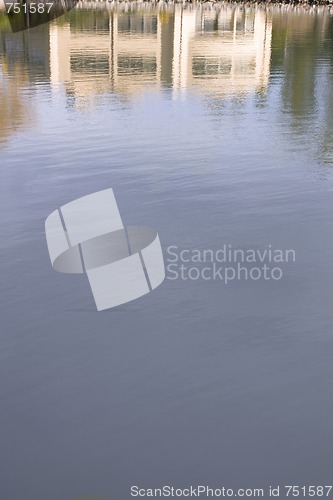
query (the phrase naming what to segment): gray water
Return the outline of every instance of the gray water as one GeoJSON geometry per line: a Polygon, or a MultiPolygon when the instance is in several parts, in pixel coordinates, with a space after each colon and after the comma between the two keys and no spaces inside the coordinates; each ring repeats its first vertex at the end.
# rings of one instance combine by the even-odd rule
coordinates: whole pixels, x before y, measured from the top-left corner
{"type": "Polygon", "coordinates": [[[333,202],[333,17],[327,9],[214,6],[194,7],[106,7],[102,4],[81,7],[52,23],[23,33],[11,34],[5,16],[0,16],[0,61],[1,345],[0,357],[1,405],[0,500],[130,499],[130,486],[148,487],[202,485],[233,488],[264,488],[267,499],[269,485],[332,485],[333,202]],[[152,226],[158,230],[166,259],[170,244],[183,249],[221,249],[225,244],[240,249],[294,249],[296,261],[282,265],[283,277],[278,280],[196,280],[168,279],[155,291],[135,301],[98,314],[85,276],[58,274],[51,268],[44,233],[44,220],[55,209],[76,198],[111,186],[114,191],[125,224],[152,226]]]}

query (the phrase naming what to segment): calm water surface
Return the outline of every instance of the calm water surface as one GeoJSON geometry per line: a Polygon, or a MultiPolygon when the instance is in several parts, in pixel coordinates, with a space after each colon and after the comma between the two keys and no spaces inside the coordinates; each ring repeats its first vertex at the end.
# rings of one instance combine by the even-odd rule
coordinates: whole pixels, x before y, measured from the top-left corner
{"type": "Polygon", "coordinates": [[[5,17],[0,15],[0,117],[1,383],[1,500],[70,500],[78,498],[130,499],[130,485],[148,487],[208,484],[213,487],[254,488],[276,485],[332,484],[333,392],[332,387],[333,261],[333,17],[326,9],[231,7],[109,7],[86,4],[47,26],[12,35],[5,17]],[[165,253],[170,244],[183,249],[218,249],[229,244],[239,249],[294,248],[297,261],[284,266],[282,280],[234,281],[226,285],[220,280],[166,280],[154,293],[110,311],[97,313],[85,277],[57,274],[50,267],[44,232],[44,220],[54,209],[75,198],[112,186],[125,224],[154,226],[158,230],[165,253]]]}

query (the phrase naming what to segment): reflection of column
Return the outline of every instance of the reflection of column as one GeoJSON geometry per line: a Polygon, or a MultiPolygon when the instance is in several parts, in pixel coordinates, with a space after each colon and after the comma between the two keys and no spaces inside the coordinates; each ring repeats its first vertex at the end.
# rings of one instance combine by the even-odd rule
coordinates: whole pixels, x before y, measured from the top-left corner
{"type": "Polygon", "coordinates": [[[112,81],[116,84],[118,79],[118,16],[117,12],[113,12],[110,17],[110,50],[109,65],[110,77],[112,81]]]}
{"type": "Polygon", "coordinates": [[[195,33],[196,21],[196,11],[185,11],[181,8],[177,8],[175,13],[174,34],[174,48],[173,71],[173,85],[174,89],[185,89],[190,78],[192,69],[191,66],[190,43],[195,33]]]}
{"type": "Polygon", "coordinates": [[[160,13],[161,18],[160,21],[161,34],[160,38],[161,42],[161,83],[167,87],[172,87],[172,71],[174,32],[174,21],[175,15],[166,13],[160,13]]]}
{"type": "Polygon", "coordinates": [[[161,85],[161,74],[162,60],[161,62],[162,47],[161,36],[162,32],[161,23],[162,25],[161,18],[158,14],[157,19],[157,38],[156,59],[156,75],[157,83],[161,85]]]}
{"type": "Polygon", "coordinates": [[[233,9],[231,18],[232,28],[232,32],[233,46],[231,54],[231,58],[230,75],[232,83],[234,81],[236,76],[237,76],[237,57],[238,53],[237,46],[238,45],[237,38],[237,21],[239,13],[238,14],[237,9],[233,9]]]}
{"type": "Polygon", "coordinates": [[[256,65],[255,76],[256,84],[263,85],[267,85],[269,79],[270,67],[271,50],[272,28],[272,20],[269,18],[267,13],[263,11],[258,11],[255,16],[254,27],[254,39],[256,50],[256,65]]]}
{"type": "Polygon", "coordinates": [[[50,26],[50,78],[52,84],[56,84],[71,81],[70,55],[70,28],[69,24],[60,27],[53,23],[50,26]]]}
{"type": "Polygon", "coordinates": [[[174,47],[173,70],[173,86],[174,90],[179,88],[180,84],[181,72],[181,65],[180,61],[181,55],[182,30],[182,23],[183,9],[179,7],[176,7],[175,10],[174,36],[174,47]]]}

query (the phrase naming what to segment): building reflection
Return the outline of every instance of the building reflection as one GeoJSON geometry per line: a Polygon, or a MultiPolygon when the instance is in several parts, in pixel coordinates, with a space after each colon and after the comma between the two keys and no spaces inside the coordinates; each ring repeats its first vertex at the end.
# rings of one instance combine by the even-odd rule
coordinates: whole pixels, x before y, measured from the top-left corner
{"type": "Polygon", "coordinates": [[[269,79],[272,24],[270,13],[266,9],[233,7],[229,6],[218,11],[203,9],[185,9],[177,6],[171,11],[163,11],[153,14],[141,12],[110,12],[106,26],[105,17],[95,18],[104,21],[97,31],[95,26],[78,29],[76,25],[52,23],[50,27],[50,68],[51,82],[56,88],[59,83],[65,83],[71,94],[81,101],[110,90],[119,95],[130,96],[150,86],[157,91],[163,88],[172,89],[174,96],[191,87],[203,93],[220,96],[259,91],[267,87],[269,79]]]}
{"type": "Polygon", "coordinates": [[[284,124],[292,130],[292,136],[306,142],[312,136],[320,157],[332,159],[332,128],[333,118],[332,79],[333,49],[330,34],[333,28],[333,18],[328,9],[319,7],[309,12],[294,6],[267,7],[230,4],[212,5],[155,7],[145,3],[138,7],[133,4],[113,7],[103,2],[79,2],[77,8],[68,15],[33,30],[12,34],[6,15],[0,15],[0,142],[8,139],[12,132],[32,121],[31,98],[24,98],[24,88],[28,87],[37,94],[39,81],[54,93],[65,91],[69,103],[83,108],[102,96],[114,96],[119,100],[129,101],[148,91],[157,93],[166,91],[176,100],[189,90],[207,96],[210,109],[219,110],[226,97],[240,97],[255,93],[261,103],[270,82],[272,88],[277,85],[276,101],[286,117],[284,124]],[[326,80],[327,86],[319,85],[326,80]]]}

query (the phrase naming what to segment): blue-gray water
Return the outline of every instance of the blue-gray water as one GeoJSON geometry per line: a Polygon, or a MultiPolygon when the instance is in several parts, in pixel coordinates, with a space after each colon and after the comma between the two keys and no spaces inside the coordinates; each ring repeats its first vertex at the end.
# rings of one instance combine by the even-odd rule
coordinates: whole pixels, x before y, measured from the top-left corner
{"type": "Polygon", "coordinates": [[[214,7],[106,8],[99,3],[97,8],[79,8],[52,24],[26,32],[11,34],[5,17],[0,15],[0,204],[1,348],[0,355],[1,405],[0,500],[72,500],[76,498],[130,499],[130,485],[149,487],[207,484],[213,487],[258,488],[280,485],[332,485],[333,431],[332,349],[333,301],[333,17],[327,9],[214,7]],[[283,266],[282,280],[235,280],[226,285],[220,280],[166,280],[157,290],[133,302],[98,314],[88,284],[83,276],[57,274],[50,265],[44,233],[44,220],[54,209],[78,197],[112,186],[125,224],[148,225],[158,229],[165,255],[170,244],[183,249],[222,249],[224,244],[240,249],[294,249],[297,261],[283,266]]]}

